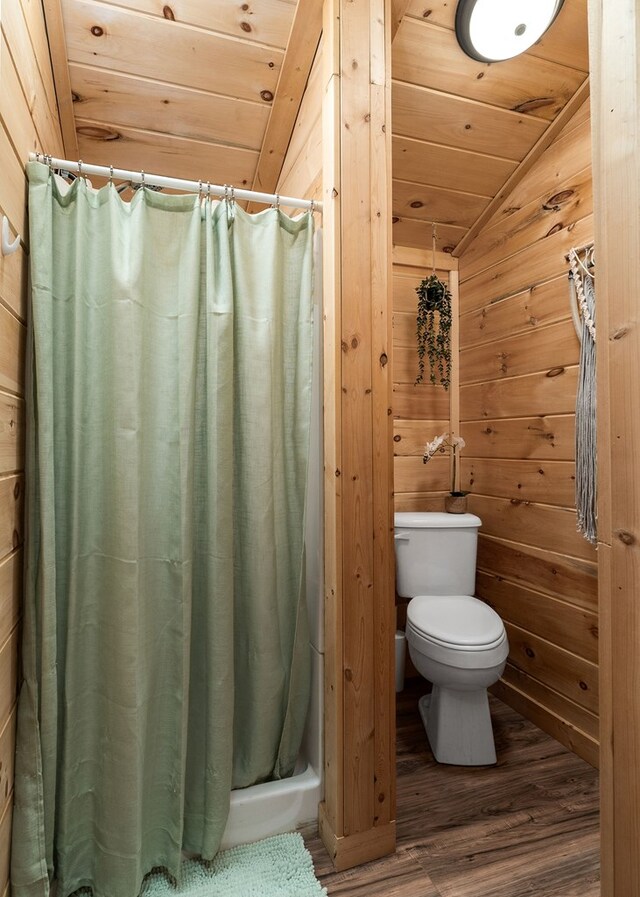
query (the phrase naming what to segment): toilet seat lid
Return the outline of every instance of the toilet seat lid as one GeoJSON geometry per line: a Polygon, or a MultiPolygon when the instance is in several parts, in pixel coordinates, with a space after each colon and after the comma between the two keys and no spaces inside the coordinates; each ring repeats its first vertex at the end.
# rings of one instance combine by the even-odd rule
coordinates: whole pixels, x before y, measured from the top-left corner
{"type": "Polygon", "coordinates": [[[505,637],[504,625],[499,615],[485,603],[474,597],[455,595],[443,596],[430,595],[413,597],[408,606],[407,618],[412,627],[425,638],[438,644],[469,650],[484,650],[499,644],[505,637]]]}

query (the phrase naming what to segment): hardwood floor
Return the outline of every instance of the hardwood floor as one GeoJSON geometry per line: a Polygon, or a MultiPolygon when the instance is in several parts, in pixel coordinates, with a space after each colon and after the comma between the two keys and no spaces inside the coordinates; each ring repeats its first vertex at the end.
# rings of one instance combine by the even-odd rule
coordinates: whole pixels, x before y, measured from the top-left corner
{"type": "Polygon", "coordinates": [[[490,698],[499,764],[494,767],[472,769],[435,764],[417,711],[417,701],[426,688],[421,680],[412,680],[398,698],[397,767],[397,854],[342,873],[335,873],[318,836],[306,838],[318,875],[331,897],[502,897],[600,897],[599,870],[598,791],[597,772],[502,702],[490,698]]]}

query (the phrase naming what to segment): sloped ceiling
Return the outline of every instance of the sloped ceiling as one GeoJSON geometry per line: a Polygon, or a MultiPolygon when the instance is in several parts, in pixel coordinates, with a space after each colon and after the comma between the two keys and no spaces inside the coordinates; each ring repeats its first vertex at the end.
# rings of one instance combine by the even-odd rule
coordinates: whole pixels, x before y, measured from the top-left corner
{"type": "Polygon", "coordinates": [[[438,249],[451,250],[459,244],[509,178],[514,177],[537,145],[540,150],[564,121],[563,112],[571,112],[585,96],[588,73],[587,0],[567,0],[549,32],[525,54],[503,62],[485,65],[466,56],[458,46],[454,28],[456,0],[410,0],[393,42],[392,71],[394,243],[402,245],[431,248],[432,222],[436,222],[438,249]]]}
{"type": "MultiPolygon", "coordinates": [[[[273,191],[320,35],[322,0],[109,0],[45,0],[45,7],[57,7],[63,36],[57,45],[59,99],[72,95],[67,121],[82,161],[244,186],[273,191]]],[[[551,29],[532,49],[518,58],[495,64],[482,64],[467,57],[458,46],[454,30],[456,0],[393,0],[395,23],[392,59],[393,159],[393,231],[395,244],[429,249],[435,222],[438,249],[458,252],[499,199],[505,187],[523,174],[588,94],[587,0],[567,0],[551,29]]]]}

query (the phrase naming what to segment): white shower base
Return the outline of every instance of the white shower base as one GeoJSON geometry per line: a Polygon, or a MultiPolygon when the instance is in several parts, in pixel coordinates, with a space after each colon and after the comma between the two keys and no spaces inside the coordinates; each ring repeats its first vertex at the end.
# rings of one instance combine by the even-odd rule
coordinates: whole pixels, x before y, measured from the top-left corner
{"type": "Polygon", "coordinates": [[[294,775],[287,779],[264,783],[232,792],[228,821],[221,844],[222,849],[254,841],[277,834],[293,831],[305,824],[316,821],[318,817],[318,804],[323,799],[322,766],[322,726],[323,656],[312,648],[312,675],[310,707],[301,752],[294,775]]]}
{"type": "Polygon", "coordinates": [[[222,849],[254,841],[277,834],[294,831],[303,824],[316,820],[321,792],[321,779],[312,766],[307,765],[305,769],[288,779],[261,784],[232,793],[229,817],[221,845],[222,849]]]}

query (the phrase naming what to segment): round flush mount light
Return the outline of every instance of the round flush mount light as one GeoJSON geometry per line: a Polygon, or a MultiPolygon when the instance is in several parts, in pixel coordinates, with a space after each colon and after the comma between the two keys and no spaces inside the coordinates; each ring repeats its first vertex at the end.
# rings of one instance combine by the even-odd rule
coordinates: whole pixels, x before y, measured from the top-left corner
{"type": "Polygon", "coordinates": [[[459,44],[465,53],[474,59],[485,62],[496,62],[512,58],[525,51],[540,39],[556,18],[563,4],[563,0],[459,0],[456,13],[456,33],[459,44]]]}

